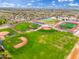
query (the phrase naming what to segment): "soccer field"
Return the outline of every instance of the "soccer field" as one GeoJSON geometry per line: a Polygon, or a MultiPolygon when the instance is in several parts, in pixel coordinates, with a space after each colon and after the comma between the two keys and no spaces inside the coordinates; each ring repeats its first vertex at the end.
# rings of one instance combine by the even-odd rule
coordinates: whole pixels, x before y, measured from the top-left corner
{"type": "Polygon", "coordinates": [[[71,29],[77,26],[77,24],[75,24],[67,22],[68,23],[64,23],[60,25],[61,27],[62,28],[67,29],[71,29]]]}

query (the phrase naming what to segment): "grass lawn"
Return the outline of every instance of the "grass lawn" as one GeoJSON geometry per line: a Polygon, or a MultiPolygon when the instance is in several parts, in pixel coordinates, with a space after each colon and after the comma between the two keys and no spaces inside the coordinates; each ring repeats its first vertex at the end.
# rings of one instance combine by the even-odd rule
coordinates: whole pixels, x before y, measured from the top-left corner
{"type": "Polygon", "coordinates": [[[68,22],[60,25],[61,27],[62,28],[67,29],[71,29],[76,26],[77,26],[77,24],[69,23],[68,22]]]}
{"type": "Polygon", "coordinates": [[[51,20],[46,21],[48,20],[38,20],[38,22],[41,22],[47,24],[55,24],[60,21],[56,20],[53,19],[51,20]]]}
{"type": "Polygon", "coordinates": [[[46,18],[44,19],[41,20],[50,21],[54,19],[51,18],[46,18]]]}
{"type": "Polygon", "coordinates": [[[65,59],[69,53],[71,49],[72,49],[74,45],[78,40],[79,38],[72,35],[72,34],[65,32],[59,32],[55,30],[48,30],[50,31],[44,30],[39,30],[39,31],[27,33],[21,34],[19,34],[11,38],[9,36],[5,38],[7,39],[3,42],[4,47],[8,50],[13,57],[13,59],[65,59]],[[28,44],[24,46],[23,47],[18,49],[14,49],[13,46],[14,45],[20,42],[18,39],[18,37],[20,37],[23,36],[27,38],[28,40],[28,44]]]}
{"type": "Polygon", "coordinates": [[[0,29],[0,32],[7,31],[9,32],[8,36],[12,36],[16,34],[18,34],[18,33],[10,28],[5,28],[7,29],[0,29]]]}
{"type": "Polygon", "coordinates": [[[18,24],[13,28],[17,29],[15,30],[24,31],[32,29],[35,29],[39,27],[39,25],[37,24],[27,22],[23,22],[18,24]]]}

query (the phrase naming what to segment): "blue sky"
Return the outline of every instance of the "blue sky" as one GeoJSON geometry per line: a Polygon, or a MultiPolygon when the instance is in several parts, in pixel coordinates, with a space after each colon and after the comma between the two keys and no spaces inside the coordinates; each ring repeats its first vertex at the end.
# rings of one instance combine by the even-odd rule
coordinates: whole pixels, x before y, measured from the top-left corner
{"type": "Polygon", "coordinates": [[[12,7],[25,8],[33,8],[31,7],[38,8],[71,8],[69,7],[74,8],[79,8],[79,0],[0,0],[0,7],[12,7]]]}

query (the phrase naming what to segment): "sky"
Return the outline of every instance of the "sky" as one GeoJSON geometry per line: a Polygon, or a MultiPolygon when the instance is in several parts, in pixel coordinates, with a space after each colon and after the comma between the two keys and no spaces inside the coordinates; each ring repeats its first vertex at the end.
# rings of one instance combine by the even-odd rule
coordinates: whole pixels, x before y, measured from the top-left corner
{"type": "Polygon", "coordinates": [[[10,7],[23,8],[79,8],[79,0],[0,0],[0,7],[10,7]]]}

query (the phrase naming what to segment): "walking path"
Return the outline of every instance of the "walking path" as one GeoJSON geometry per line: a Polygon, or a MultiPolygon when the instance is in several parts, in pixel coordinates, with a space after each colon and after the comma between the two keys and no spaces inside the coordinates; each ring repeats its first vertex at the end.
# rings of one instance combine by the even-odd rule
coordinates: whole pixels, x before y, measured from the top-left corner
{"type": "Polygon", "coordinates": [[[62,23],[64,22],[62,21],[60,22],[59,22],[52,27],[54,29],[58,31],[65,31],[58,28],[55,28],[62,23]]]}
{"type": "Polygon", "coordinates": [[[6,24],[1,26],[0,25],[0,29],[5,29],[10,27],[12,25],[6,24]]]}
{"type": "Polygon", "coordinates": [[[75,33],[73,34],[79,37],[79,30],[75,33]]]}
{"type": "Polygon", "coordinates": [[[71,52],[67,58],[68,59],[79,59],[79,42],[77,42],[71,52]]]}
{"type": "Polygon", "coordinates": [[[41,27],[38,27],[37,29],[26,31],[27,32],[32,32],[37,31],[41,29],[41,27]]]}

